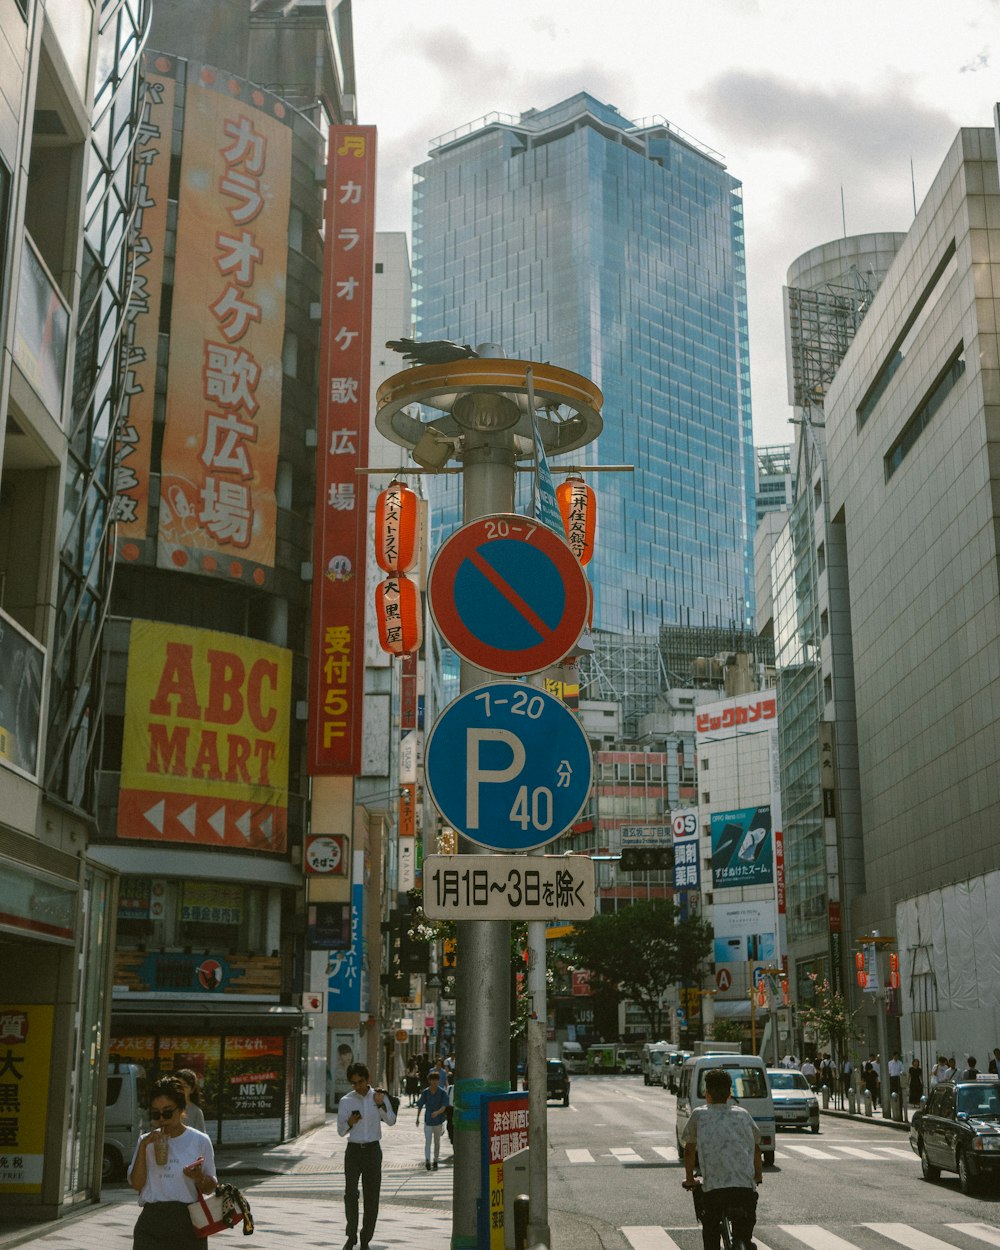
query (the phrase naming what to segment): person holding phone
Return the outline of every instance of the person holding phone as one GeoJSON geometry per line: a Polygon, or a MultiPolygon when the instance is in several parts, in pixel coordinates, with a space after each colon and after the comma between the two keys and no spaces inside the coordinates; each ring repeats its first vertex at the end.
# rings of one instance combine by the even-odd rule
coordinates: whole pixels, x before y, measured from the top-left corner
{"type": "Polygon", "coordinates": [[[152,1086],[149,1115],[152,1131],[140,1137],[128,1173],[129,1183],[137,1192],[141,1211],[133,1233],[133,1250],[194,1250],[204,1244],[195,1234],[188,1207],[200,1193],[213,1194],[217,1185],[213,1145],[208,1135],[185,1125],[183,1116],[186,1100],[182,1085],[172,1077],[164,1077],[152,1086]]]}
{"type": "Polygon", "coordinates": [[[395,1125],[396,1114],[386,1092],[371,1088],[369,1071],[363,1063],[353,1063],[346,1072],[353,1089],[339,1100],[337,1112],[338,1135],[349,1137],[345,1153],[345,1194],[346,1238],[343,1250],[353,1250],[358,1238],[359,1206],[359,1180],[363,1191],[364,1203],[364,1217],[360,1232],[361,1250],[365,1250],[370,1244],[378,1217],[381,1176],[381,1125],[395,1125]]]}

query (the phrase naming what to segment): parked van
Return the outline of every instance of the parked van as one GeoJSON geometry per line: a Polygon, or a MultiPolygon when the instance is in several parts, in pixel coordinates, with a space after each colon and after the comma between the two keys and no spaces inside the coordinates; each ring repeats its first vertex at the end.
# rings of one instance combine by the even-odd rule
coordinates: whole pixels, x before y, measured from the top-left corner
{"type": "Polygon", "coordinates": [[[641,1069],[645,1086],[664,1085],[664,1068],[667,1058],[668,1046],[666,1042],[644,1043],[641,1053],[641,1069]]]}
{"type": "Polygon", "coordinates": [[[561,1044],[561,1058],[569,1074],[578,1074],[587,1072],[587,1063],[586,1054],[581,1044],[574,1041],[566,1041],[561,1044]]]}
{"type": "Polygon", "coordinates": [[[705,1074],[716,1067],[728,1071],[733,1083],[732,1099],[743,1107],[753,1116],[761,1135],[761,1146],[764,1162],[769,1165],[773,1164],[775,1153],[775,1112],[766,1075],[766,1064],[758,1055],[717,1054],[690,1056],[682,1067],[677,1095],[676,1140],[679,1158],[683,1159],[681,1136],[694,1109],[706,1103],[705,1090],[705,1074]]]}
{"type": "Polygon", "coordinates": [[[108,1073],[106,1086],[102,1178],[104,1183],[124,1177],[139,1137],[145,1129],[146,1077],[142,1066],[112,1061],[108,1073]]]}
{"type": "Polygon", "coordinates": [[[642,1063],[639,1051],[629,1047],[620,1047],[617,1054],[617,1067],[626,1074],[633,1074],[642,1072],[642,1063]]]}

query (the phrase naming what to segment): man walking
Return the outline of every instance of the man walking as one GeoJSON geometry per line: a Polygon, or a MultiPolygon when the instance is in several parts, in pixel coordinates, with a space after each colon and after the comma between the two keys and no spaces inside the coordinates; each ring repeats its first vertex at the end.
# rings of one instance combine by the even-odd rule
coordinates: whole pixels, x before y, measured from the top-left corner
{"type": "Polygon", "coordinates": [[[706,1105],[694,1109],[681,1137],[684,1146],[685,1188],[695,1190],[696,1213],[701,1221],[704,1250],[720,1250],[720,1217],[723,1210],[731,1210],[734,1237],[745,1245],[750,1245],[755,1224],[757,1200],[756,1186],[762,1182],[761,1134],[753,1118],[744,1107],[728,1104],[732,1086],[730,1074],[725,1069],[712,1069],[705,1076],[706,1105]],[[695,1180],[696,1157],[701,1169],[702,1181],[698,1187],[695,1180]]]}
{"type": "Polygon", "coordinates": [[[438,1170],[442,1131],[445,1125],[449,1098],[447,1089],[442,1089],[439,1071],[435,1068],[428,1073],[428,1087],[423,1090],[418,1101],[416,1122],[419,1127],[421,1111],[424,1112],[425,1158],[426,1170],[438,1170]],[[433,1140],[433,1164],[431,1152],[433,1140]]]}
{"type": "Polygon", "coordinates": [[[895,1094],[899,1105],[902,1109],[902,1100],[901,1081],[905,1068],[898,1052],[893,1052],[892,1056],[888,1063],[887,1068],[889,1077],[890,1095],[895,1094]]]}
{"type": "Polygon", "coordinates": [[[362,1063],[353,1063],[346,1072],[353,1089],[341,1098],[338,1104],[337,1128],[340,1136],[349,1136],[345,1154],[345,1208],[347,1237],[343,1250],[353,1250],[358,1238],[359,1202],[359,1179],[363,1190],[364,1204],[364,1218],[361,1230],[361,1250],[365,1250],[370,1244],[378,1216],[381,1179],[381,1127],[383,1122],[391,1126],[396,1122],[396,1116],[386,1092],[372,1089],[369,1083],[369,1070],[362,1063]]]}

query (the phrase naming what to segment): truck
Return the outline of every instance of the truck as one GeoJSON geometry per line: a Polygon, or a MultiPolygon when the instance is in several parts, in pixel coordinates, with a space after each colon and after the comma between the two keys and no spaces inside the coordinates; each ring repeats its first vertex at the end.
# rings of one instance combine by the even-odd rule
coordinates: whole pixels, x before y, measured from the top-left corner
{"type": "Polygon", "coordinates": [[[724,1054],[728,1055],[741,1053],[741,1045],[737,1042],[724,1042],[709,1040],[695,1041],[694,1055],[700,1056],[718,1054],[724,1054]]]}
{"type": "Polygon", "coordinates": [[[642,1048],[641,1055],[641,1069],[645,1086],[664,1085],[664,1067],[669,1049],[668,1043],[664,1041],[652,1043],[645,1043],[642,1048]]]}
{"type": "Polygon", "coordinates": [[[618,1046],[612,1043],[602,1043],[588,1047],[586,1055],[588,1073],[615,1073],[619,1070],[618,1059],[618,1046]]]}
{"type": "Polygon", "coordinates": [[[119,1062],[113,1059],[109,1069],[106,1086],[102,1170],[102,1181],[106,1183],[124,1178],[138,1139],[145,1127],[146,1077],[144,1068],[139,1065],[119,1062]]]}

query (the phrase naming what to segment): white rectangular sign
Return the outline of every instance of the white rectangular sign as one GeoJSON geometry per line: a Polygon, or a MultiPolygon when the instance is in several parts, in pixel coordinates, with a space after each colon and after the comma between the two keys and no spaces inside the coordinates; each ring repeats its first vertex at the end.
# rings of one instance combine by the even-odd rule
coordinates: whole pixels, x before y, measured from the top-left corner
{"type": "Polygon", "coordinates": [[[423,867],[423,909],[429,919],[491,920],[585,920],[595,915],[595,871],[593,862],[585,856],[530,856],[518,854],[488,855],[433,855],[426,858],[423,867]]]}

